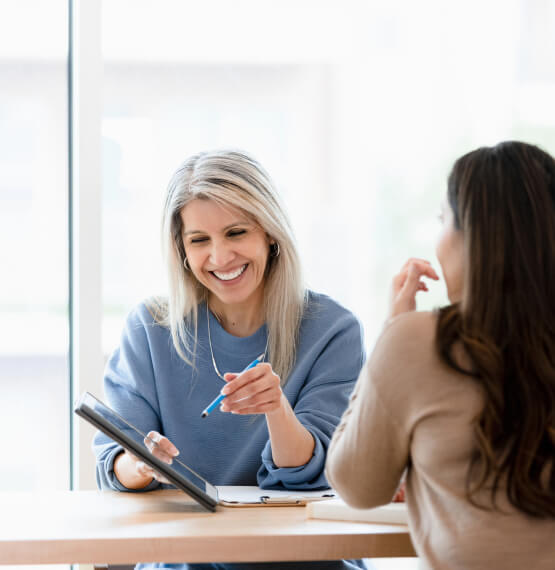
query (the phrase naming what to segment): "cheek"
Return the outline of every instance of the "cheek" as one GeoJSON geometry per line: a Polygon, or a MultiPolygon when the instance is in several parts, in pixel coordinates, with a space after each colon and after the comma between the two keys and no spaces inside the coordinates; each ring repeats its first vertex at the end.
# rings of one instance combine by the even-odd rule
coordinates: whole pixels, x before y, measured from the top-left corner
{"type": "Polygon", "coordinates": [[[200,276],[201,278],[202,270],[203,258],[199,251],[196,251],[192,248],[187,248],[186,252],[189,268],[198,280],[200,276]]]}
{"type": "Polygon", "coordinates": [[[435,253],[438,260],[441,266],[443,267],[446,256],[447,242],[448,237],[446,230],[442,230],[438,238],[436,245],[435,253]]]}
{"type": "Polygon", "coordinates": [[[246,257],[250,257],[255,263],[258,270],[265,271],[267,265],[269,260],[269,245],[265,242],[264,242],[251,245],[249,253],[246,252],[246,257]]]}
{"type": "Polygon", "coordinates": [[[458,280],[458,269],[459,261],[454,242],[452,230],[451,232],[449,228],[447,228],[441,232],[436,247],[436,255],[440,265],[445,280],[446,280],[448,288],[455,284],[451,282],[458,280]]]}
{"type": "Polygon", "coordinates": [[[440,234],[436,247],[436,255],[439,262],[451,301],[457,301],[460,294],[463,278],[463,250],[462,243],[459,236],[448,230],[440,234]]]}

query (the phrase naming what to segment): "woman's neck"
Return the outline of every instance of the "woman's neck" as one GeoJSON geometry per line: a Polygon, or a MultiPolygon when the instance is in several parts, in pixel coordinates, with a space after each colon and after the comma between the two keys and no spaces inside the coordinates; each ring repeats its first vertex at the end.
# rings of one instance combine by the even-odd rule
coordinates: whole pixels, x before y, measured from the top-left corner
{"type": "Polygon", "coordinates": [[[262,308],[262,300],[254,302],[250,300],[244,303],[230,305],[221,303],[217,298],[212,297],[208,302],[209,309],[211,310],[226,332],[238,337],[245,337],[250,336],[256,332],[264,323],[264,316],[262,308]]]}

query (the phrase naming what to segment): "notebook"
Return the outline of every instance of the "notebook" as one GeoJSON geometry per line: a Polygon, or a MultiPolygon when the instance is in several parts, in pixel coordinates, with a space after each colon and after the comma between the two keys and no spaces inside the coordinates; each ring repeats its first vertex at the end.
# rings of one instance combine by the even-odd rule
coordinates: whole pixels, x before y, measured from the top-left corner
{"type": "Polygon", "coordinates": [[[344,501],[338,498],[334,498],[327,501],[311,503],[307,505],[307,518],[342,520],[391,524],[408,524],[408,515],[406,503],[392,503],[379,507],[368,509],[356,509],[347,505],[344,501]]]}

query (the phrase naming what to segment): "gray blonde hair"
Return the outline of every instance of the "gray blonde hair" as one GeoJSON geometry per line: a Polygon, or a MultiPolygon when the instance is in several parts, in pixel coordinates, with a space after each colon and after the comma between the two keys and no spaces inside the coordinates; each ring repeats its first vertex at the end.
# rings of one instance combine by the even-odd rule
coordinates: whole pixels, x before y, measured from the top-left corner
{"type": "Polygon", "coordinates": [[[281,378],[282,385],[286,382],[295,361],[300,325],[305,305],[306,293],[302,279],[300,263],[290,223],[269,176],[257,161],[243,152],[225,150],[199,153],[189,158],[177,169],[169,183],[163,217],[163,248],[168,271],[168,301],[153,300],[151,304],[157,321],[170,329],[174,347],[183,360],[194,367],[197,339],[198,307],[201,302],[208,301],[208,291],[184,265],[186,255],[183,240],[183,225],[180,213],[187,204],[195,199],[212,200],[222,205],[239,209],[263,229],[279,246],[279,256],[269,256],[265,277],[264,302],[264,318],[268,332],[268,356],[274,370],[281,378]]]}

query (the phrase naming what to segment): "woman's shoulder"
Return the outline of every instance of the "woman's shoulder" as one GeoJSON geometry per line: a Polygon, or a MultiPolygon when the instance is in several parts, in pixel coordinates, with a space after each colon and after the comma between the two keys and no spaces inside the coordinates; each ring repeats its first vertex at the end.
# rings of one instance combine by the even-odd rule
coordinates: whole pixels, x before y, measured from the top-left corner
{"type": "Polygon", "coordinates": [[[410,337],[417,332],[426,337],[435,336],[435,330],[437,323],[437,311],[411,311],[396,316],[386,321],[384,328],[384,333],[389,332],[397,335],[410,337]]]}
{"type": "Polygon", "coordinates": [[[149,331],[153,328],[167,328],[166,323],[168,315],[168,307],[167,300],[163,297],[149,297],[136,305],[129,313],[126,320],[128,332],[132,333],[140,328],[149,331]]]}
{"type": "Polygon", "coordinates": [[[311,290],[307,290],[305,308],[303,316],[303,321],[311,322],[312,321],[321,323],[326,322],[333,323],[345,326],[360,326],[358,318],[348,309],[327,295],[315,292],[311,290]]]}
{"type": "Polygon", "coordinates": [[[379,372],[378,376],[384,375],[389,377],[392,373],[400,382],[406,371],[414,372],[419,369],[425,376],[424,371],[435,370],[440,364],[435,344],[437,319],[437,312],[414,312],[404,313],[387,321],[381,334],[377,340],[371,354],[370,365],[373,370],[379,372]]]}
{"type": "Polygon", "coordinates": [[[401,348],[406,351],[413,352],[417,354],[426,349],[430,349],[435,346],[435,342],[437,322],[437,312],[433,311],[414,311],[403,313],[390,319],[385,323],[384,328],[376,346],[383,344],[389,346],[393,345],[397,349],[401,348]]]}

